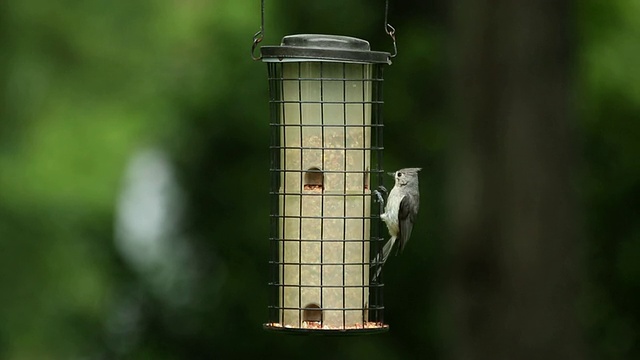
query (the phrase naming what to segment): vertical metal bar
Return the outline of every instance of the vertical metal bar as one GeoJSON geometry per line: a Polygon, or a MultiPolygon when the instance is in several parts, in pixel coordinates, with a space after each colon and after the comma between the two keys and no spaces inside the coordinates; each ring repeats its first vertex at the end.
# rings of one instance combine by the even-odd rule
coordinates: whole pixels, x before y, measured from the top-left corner
{"type": "Polygon", "coordinates": [[[299,322],[298,325],[299,327],[303,324],[302,297],[302,263],[301,259],[302,249],[302,207],[303,197],[302,195],[304,187],[302,175],[303,175],[303,157],[302,155],[304,146],[303,145],[304,141],[302,137],[303,108],[301,76],[301,64],[299,61],[298,66],[297,80],[298,86],[299,108],[299,119],[300,141],[300,147],[299,151],[300,155],[300,165],[299,172],[300,178],[299,200],[299,206],[298,221],[299,225],[298,240],[298,318],[299,322]]]}
{"type": "MultiPolygon", "coordinates": [[[[378,165],[380,169],[378,174],[379,184],[382,185],[383,181],[383,169],[380,168],[383,164],[383,108],[384,110],[383,101],[383,67],[377,64],[376,65],[376,82],[377,86],[376,97],[376,102],[378,109],[376,109],[378,126],[378,141],[379,163],[378,165]]],[[[384,302],[383,295],[384,285],[383,283],[384,277],[381,273],[380,284],[378,288],[378,308],[376,321],[380,322],[384,322],[384,302]]],[[[384,239],[380,236],[382,232],[382,222],[377,220],[379,251],[382,247],[384,239]]]]}
{"type": "Polygon", "coordinates": [[[283,310],[281,311],[282,317],[281,323],[284,325],[285,306],[286,299],[285,295],[286,283],[286,254],[285,249],[287,240],[286,237],[286,201],[287,185],[286,172],[287,164],[286,157],[287,155],[286,150],[287,146],[286,135],[286,118],[284,88],[284,65],[282,65],[282,70],[281,74],[283,79],[280,94],[282,111],[279,126],[280,124],[280,131],[281,143],[278,150],[280,152],[281,160],[281,168],[280,175],[282,191],[279,197],[279,203],[282,198],[282,208],[279,212],[282,225],[282,231],[280,237],[282,254],[281,261],[281,286],[282,304],[283,310]]]}
{"type": "Polygon", "coordinates": [[[347,212],[347,158],[349,151],[347,141],[347,102],[346,90],[347,92],[346,81],[346,63],[342,63],[342,76],[343,96],[342,100],[343,114],[343,146],[344,150],[343,163],[343,221],[342,262],[342,314],[343,320],[342,327],[346,328],[346,288],[345,286],[346,268],[345,264],[346,260],[346,248],[347,218],[346,220],[347,212]]]}
{"type": "MultiPolygon", "coordinates": [[[[375,169],[376,187],[383,184],[383,171],[381,167],[383,163],[383,143],[382,132],[383,128],[382,73],[382,66],[375,64],[372,70],[372,131],[375,143],[371,145],[375,150],[375,169]]],[[[371,284],[370,303],[370,321],[382,322],[383,320],[383,274],[378,278],[375,283],[371,284]]],[[[375,259],[381,250],[384,241],[383,232],[383,225],[380,220],[378,210],[372,220],[371,231],[372,229],[372,250],[370,256],[375,259]]],[[[373,264],[372,273],[378,268],[379,264],[373,264]]]]}
{"type": "MultiPolygon", "coordinates": [[[[325,194],[324,187],[321,196],[321,215],[320,238],[320,303],[321,301],[320,307],[324,314],[324,281],[323,277],[324,267],[324,227],[325,225],[324,214],[325,194]]],[[[321,122],[322,166],[322,171],[326,171],[325,156],[325,140],[324,97],[324,79],[323,68],[324,62],[319,62],[320,70],[320,100],[321,122]]],[[[323,317],[320,324],[323,326],[325,317],[323,317]]]]}
{"type": "Polygon", "coordinates": [[[278,273],[277,272],[277,227],[274,232],[274,224],[277,220],[277,209],[274,203],[274,194],[275,190],[274,171],[277,166],[274,158],[275,146],[274,134],[277,130],[276,123],[277,119],[274,113],[275,99],[277,95],[275,93],[275,66],[268,64],[268,75],[270,102],[269,100],[270,116],[269,120],[270,130],[270,212],[269,220],[270,222],[269,247],[269,280],[268,285],[269,301],[268,305],[269,315],[269,323],[277,322],[277,317],[274,317],[274,307],[277,307],[277,280],[274,284],[274,272],[278,273]],[[273,295],[273,289],[276,289],[275,299],[273,295]],[[274,247],[276,248],[276,252],[274,257],[274,247]],[[274,271],[274,266],[276,267],[276,270],[274,271]]]}
{"type": "MultiPolygon", "coordinates": [[[[366,121],[367,115],[366,111],[367,103],[366,99],[367,89],[366,87],[367,83],[366,71],[367,65],[363,64],[361,65],[361,85],[362,107],[361,130],[363,142],[362,161],[364,168],[362,174],[363,178],[362,185],[362,192],[361,205],[363,210],[362,229],[361,258],[363,262],[361,266],[361,277],[362,281],[361,286],[361,303],[363,307],[361,314],[363,327],[367,319],[365,319],[366,306],[367,302],[365,298],[365,284],[369,284],[369,279],[365,279],[366,269],[370,260],[365,258],[365,246],[370,239],[365,238],[366,231],[365,226],[367,222],[367,217],[370,217],[371,207],[369,213],[366,212],[367,191],[366,187],[368,183],[367,178],[369,169],[371,165],[367,166],[366,157],[367,151],[367,125],[366,121]]],[[[371,141],[369,138],[369,150],[371,147],[371,141]]]]}
{"type": "MultiPolygon", "coordinates": [[[[378,145],[379,141],[378,124],[377,87],[376,74],[376,66],[372,64],[371,83],[371,145],[372,149],[371,168],[371,180],[370,187],[372,191],[377,189],[380,184],[379,173],[379,156],[378,145]]],[[[370,225],[371,236],[370,247],[370,261],[373,261],[379,252],[378,246],[378,238],[379,208],[378,204],[373,204],[376,205],[372,210],[372,217],[370,225]]],[[[369,321],[375,321],[377,317],[377,295],[378,291],[377,284],[372,282],[372,275],[376,272],[377,265],[373,262],[370,267],[369,278],[369,306],[370,310],[369,315],[369,321]]]]}
{"type": "Polygon", "coordinates": [[[272,196],[273,190],[273,170],[274,166],[273,161],[273,109],[272,111],[273,103],[273,76],[272,67],[268,65],[269,106],[269,131],[270,135],[269,158],[269,173],[270,179],[269,202],[269,242],[268,275],[267,289],[268,299],[268,304],[267,308],[268,314],[268,321],[273,323],[272,312],[273,299],[272,296],[272,270],[273,262],[272,253],[273,245],[272,247],[273,237],[272,229],[273,223],[273,200],[272,196]]]}
{"type": "Polygon", "coordinates": [[[281,241],[279,232],[280,214],[280,196],[279,194],[281,182],[281,167],[282,169],[280,150],[281,141],[280,137],[281,125],[283,115],[282,102],[282,88],[283,68],[281,64],[273,64],[272,67],[274,80],[272,80],[274,101],[272,104],[272,119],[273,123],[272,134],[272,141],[274,146],[272,150],[273,161],[275,170],[272,176],[273,185],[272,206],[272,211],[273,247],[274,260],[273,269],[274,284],[278,284],[274,288],[274,304],[281,309],[276,308],[276,317],[275,322],[281,322],[279,315],[283,312],[281,308],[283,304],[279,304],[279,287],[282,288],[282,282],[280,279],[280,268],[279,249],[281,245],[281,241]]]}

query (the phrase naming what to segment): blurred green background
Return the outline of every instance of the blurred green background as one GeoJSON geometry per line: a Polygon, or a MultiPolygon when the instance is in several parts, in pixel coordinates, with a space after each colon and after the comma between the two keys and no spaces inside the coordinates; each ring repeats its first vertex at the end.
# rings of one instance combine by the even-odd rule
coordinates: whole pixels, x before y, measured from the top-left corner
{"type": "MultiPolygon", "coordinates": [[[[392,329],[385,335],[339,338],[288,336],[265,332],[268,230],[268,120],[266,66],[249,58],[251,39],[261,23],[258,0],[121,1],[24,0],[0,2],[0,359],[230,359],[234,358],[383,359],[448,358],[456,344],[447,316],[446,283],[446,190],[447,155],[451,150],[451,78],[452,14],[471,10],[451,1],[391,2],[389,19],[397,30],[399,55],[385,72],[385,170],[421,165],[422,210],[411,242],[402,258],[392,258],[386,271],[385,319],[392,329]]],[[[595,359],[640,359],[640,20],[640,1],[575,1],[566,19],[571,28],[573,129],[576,140],[575,187],[578,198],[583,291],[576,306],[588,354],[595,359]]],[[[384,1],[266,1],[266,45],[278,44],[284,34],[323,33],[348,35],[370,40],[373,50],[391,50],[391,43],[384,32],[384,1]]]]}

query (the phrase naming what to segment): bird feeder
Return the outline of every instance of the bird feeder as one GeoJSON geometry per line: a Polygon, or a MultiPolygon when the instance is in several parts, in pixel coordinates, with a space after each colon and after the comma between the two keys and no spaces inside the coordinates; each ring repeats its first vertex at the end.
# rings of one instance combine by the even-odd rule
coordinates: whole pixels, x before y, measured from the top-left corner
{"type": "Polygon", "coordinates": [[[371,279],[376,269],[372,260],[382,247],[385,234],[377,205],[371,191],[382,184],[382,104],[383,67],[390,63],[390,53],[371,51],[368,41],[341,35],[286,35],[279,46],[262,46],[260,59],[268,65],[270,120],[270,240],[268,322],[264,325],[265,329],[288,332],[355,334],[388,331],[383,319],[382,281],[371,279]]]}

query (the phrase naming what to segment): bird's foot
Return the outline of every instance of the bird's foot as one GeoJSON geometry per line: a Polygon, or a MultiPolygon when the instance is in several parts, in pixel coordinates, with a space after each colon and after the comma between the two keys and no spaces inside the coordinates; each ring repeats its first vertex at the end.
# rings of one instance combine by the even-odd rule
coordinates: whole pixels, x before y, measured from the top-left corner
{"type": "Polygon", "coordinates": [[[382,195],[378,190],[374,190],[373,193],[375,196],[374,201],[378,202],[379,203],[384,204],[384,199],[382,195]]]}
{"type": "Polygon", "coordinates": [[[376,196],[375,201],[379,203],[380,205],[380,214],[384,213],[384,205],[385,203],[384,198],[382,194],[383,193],[388,196],[388,192],[387,190],[384,186],[380,185],[377,189],[372,192],[376,196]]]}
{"type": "Polygon", "coordinates": [[[384,203],[384,199],[383,195],[384,193],[384,196],[388,196],[388,192],[386,188],[382,185],[379,185],[377,189],[373,191],[373,193],[376,197],[376,201],[380,203],[384,203]]]}

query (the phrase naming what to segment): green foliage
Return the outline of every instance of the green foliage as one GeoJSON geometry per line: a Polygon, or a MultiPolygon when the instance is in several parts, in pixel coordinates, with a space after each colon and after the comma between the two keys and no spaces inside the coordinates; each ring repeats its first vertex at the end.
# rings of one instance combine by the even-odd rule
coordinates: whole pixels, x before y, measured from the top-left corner
{"type": "MultiPolygon", "coordinates": [[[[272,357],[403,359],[435,357],[446,353],[446,337],[440,317],[445,307],[440,300],[444,212],[443,177],[448,139],[448,75],[446,1],[407,6],[392,2],[390,20],[398,30],[399,55],[385,72],[385,167],[425,166],[422,189],[427,202],[414,232],[413,250],[404,255],[402,271],[388,273],[386,291],[387,321],[393,327],[389,335],[359,338],[288,337],[262,331],[261,324],[266,318],[266,264],[268,223],[268,144],[266,67],[249,59],[250,41],[259,25],[259,2],[246,0],[194,1],[24,1],[0,2],[0,359],[124,358],[161,359],[272,357]],[[135,157],[149,149],[159,151],[170,166],[177,194],[170,206],[176,210],[164,218],[167,232],[159,235],[165,247],[155,262],[141,263],[116,240],[122,236],[117,218],[135,157]],[[416,277],[405,274],[421,274],[423,286],[416,286],[416,277]],[[169,265],[162,254],[177,254],[169,265]]],[[[640,314],[638,310],[640,267],[635,259],[640,250],[640,141],[640,70],[639,66],[640,7],[636,1],[586,1],[578,5],[576,93],[583,168],[579,181],[585,219],[585,251],[588,270],[583,311],[590,345],[599,358],[624,359],[640,357],[640,314]]],[[[392,45],[382,30],[384,5],[360,0],[351,2],[266,2],[266,44],[276,44],[283,35],[295,33],[339,33],[369,39],[374,49],[389,50],[392,45]]],[[[148,179],[159,179],[161,172],[152,169],[148,179]]],[[[160,185],[158,193],[165,197],[168,190],[160,185]]],[[[152,181],[140,186],[152,190],[152,181]]]]}
{"type": "Polygon", "coordinates": [[[640,69],[635,65],[640,57],[640,49],[635,44],[640,34],[640,25],[635,17],[640,11],[639,3],[631,1],[598,2],[590,0],[581,8],[579,26],[581,35],[579,58],[580,109],[584,151],[583,197],[585,206],[588,272],[586,323],[589,337],[598,358],[617,359],[636,358],[640,353],[640,312],[637,306],[640,289],[640,267],[635,259],[640,250],[640,171],[638,164],[640,125],[640,69]]]}

